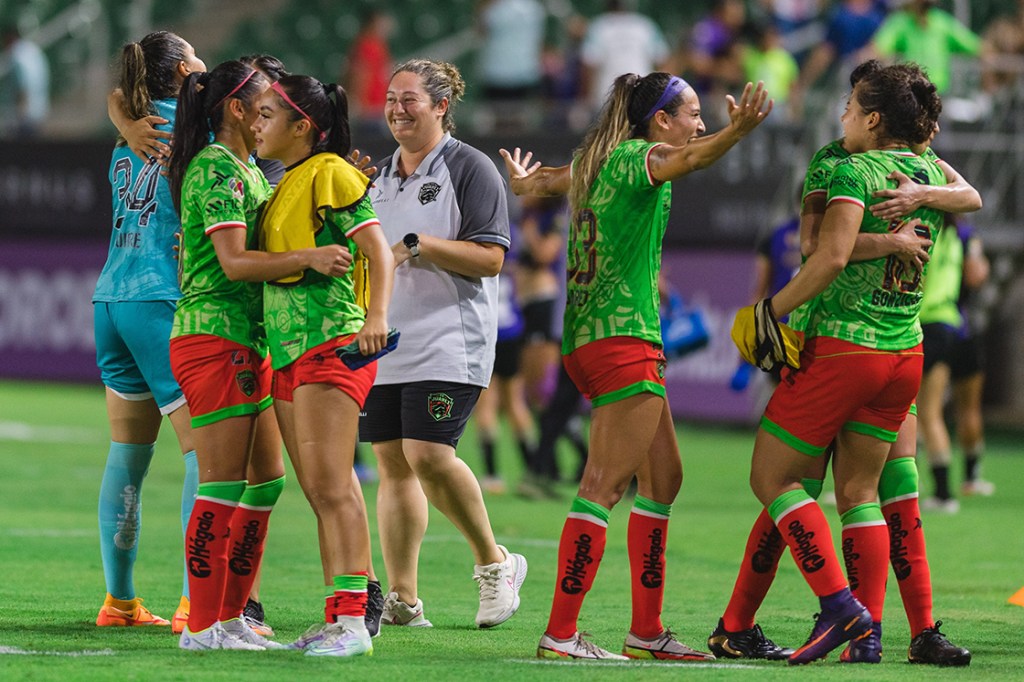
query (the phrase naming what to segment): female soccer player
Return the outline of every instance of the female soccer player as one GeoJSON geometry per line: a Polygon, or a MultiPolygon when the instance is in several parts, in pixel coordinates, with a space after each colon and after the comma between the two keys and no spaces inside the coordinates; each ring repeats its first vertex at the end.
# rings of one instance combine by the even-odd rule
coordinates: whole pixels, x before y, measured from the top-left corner
{"type": "MultiPolygon", "coordinates": [[[[809,640],[788,658],[791,665],[815,661],[847,641],[871,634],[872,614],[852,595],[832,547],[829,527],[819,506],[801,485],[807,470],[807,456],[820,456],[836,433],[839,455],[834,462],[838,508],[851,535],[843,538],[860,547],[859,573],[868,579],[885,574],[888,537],[878,499],[879,479],[888,454],[918,389],[921,373],[919,310],[923,272],[894,257],[850,263],[858,232],[887,234],[890,222],[875,217],[865,207],[880,200],[873,193],[889,186],[889,174],[898,171],[928,186],[945,184],[943,171],[908,148],[914,141],[927,139],[935,127],[941,104],[934,87],[916,67],[898,66],[870,71],[858,80],[843,117],[845,149],[858,154],[837,164],[829,185],[828,203],[816,249],[793,280],[772,298],[739,312],[733,334],[742,353],[751,360],[755,343],[764,339],[763,329],[775,326],[774,315],[785,315],[813,298],[804,327],[808,340],[795,370],[783,369],[783,380],[768,405],[755,444],[750,484],[790,548],[805,579],[821,601],[821,612],[809,640]]],[[[917,233],[930,241],[941,213],[924,207],[911,213],[917,233]]],[[[783,360],[783,349],[775,342],[775,358],[783,360]]]]}
{"type": "Polygon", "coordinates": [[[370,635],[365,624],[370,543],[365,504],[352,468],[360,412],[377,372],[375,361],[352,371],[335,352],[355,340],[364,355],[373,355],[385,346],[388,333],[387,314],[394,274],[394,258],[367,195],[368,178],[343,158],[352,148],[346,94],[338,85],[326,85],[308,76],[287,76],[272,85],[260,99],[259,116],[252,128],[260,158],[280,160],[287,170],[263,212],[260,224],[262,249],[276,255],[330,243],[344,246],[354,255],[365,254],[369,263],[369,307],[364,313],[351,276],[338,278],[310,271],[269,281],[264,290],[264,311],[274,374],[273,395],[285,442],[302,487],[318,519],[324,575],[331,581],[325,611],[325,625],[316,627],[297,642],[310,655],[351,656],[373,653],[370,635]]]}
{"type": "Polygon", "coordinates": [[[182,295],[175,313],[171,342],[172,369],[190,403],[200,473],[198,495],[187,530],[186,547],[192,603],[188,623],[179,642],[182,649],[262,649],[271,645],[240,619],[261,555],[269,514],[284,485],[283,467],[276,478],[247,486],[246,471],[252,451],[254,460],[276,455],[280,467],[280,436],[270,406],[269,366],[264,361],[266,344],[262,323],[262,290],[255,282],[294,275],[308,268],[334,276],[346,273],[351,258],[346,249],[337,245],[302,249],[279,255],[254,251],[258,209],[271,193],[265,179],[249,157],[256,143],[250,128],[257,114],[256,100],[269,85],[259,71],[229,60],[207,74],[189,76],[183,86],[176,115],[175,150],[169,169],[171,191],[181,216],[180,264],[182,295]]]}
{"type": "Polygon", "coordinates": [[[564,364],[578,387],[593,403],[589,458],[561,536],[554,601],[537,653],[539,657],[596,659],[623,658],[586,641],[578,631],[578,615],[604,552],[609,514],[635,474],[639,484],[627,533],[632,578],[633,620],[622,650],[628,657],[691,660],[714,659],[677,641],[661,621],[668,520],[672,504],[682,484],[682,466],[664,383],[666,360],[661,347],[658,282],[662,244],[671,197],[671,182],[716,161],[765,119],[772,106],[762,85],[747,84],[738,103],[728,95],[729,125],[711,136],[699,137],[705,130],[696,91],[678,77],[656,71],[646,76],[627,74],[617,78],[597,124],[590,130],[571,167],[527,169],[532,155],[502,151],[515,194],[570,194],[572,222],[568,243],[568,289],[562,350],[564,364]]]}
{"type": "Polygon", "coordinates": [[[360,440],[372,442],[379,463],[378,522],[389,588],[382,622],[393,625],[429,626],[417,590],[418,557],[427,522],[428,500],[454,524],[468,542],[475,561],[474,576],[480,590],[476,626],[493,627],[510,618],[520,606],[519,591],[528,570],[525,558],[496,544],[479,484],[468,465],[456,457],[456,447],[480,392],[489,382],[493,368],[497,330],[497,276],[510,243],[505,186],[496,167],[483,153],[452,137],[454,107],[466,87],[454,65],[416,59],[397,66],[389,86],[384,118],[400,148],[385,161],[371,188],[371,200],[394,253],[397,266],[390,317],[403,336],[397,350],[382,359],[360,423],[360,440]]]}
{"type": "MultiPolygon", "coordinates": [[[[181,502],[183,525],[190,514],[197,483],[197,466],[186,401],[171,371],[168,343],[176,300],[180,297],[173,246],[180,225],[160,165],[136,157],[121,138],[113,152],[110,169],[114,220],[107,262],[101,272],[93,297],[97,360],[106,390],[106,403],[111,432],[111,442],[100,491],[99,510],[100,541],[107,595],[95,622],[100,626],[168,626],[169,620],[152,615],[136,596],[133,575],[141,524],[141,494],[163,415],[168,416],[184,456],[185,476],[181,502]]],[[[119,85],[132,117],[162,116],[171,126],[180,85],[189,74],[207,69],[190,44],[173,33],[158,31],[122,48],[119,85]]],[[[182,601],[188,600],[185,580],[182,601]]]]}
{"type": "MultiPolygon", "coordinates": [[[[932,616],[931,584],[918,503],[918,478],[915,464],[917,420],[913,406],[889,451],[879,484],[880,503],[888,526],[893,566],[911,628],[910,658],[913,662],[943,665],[963,665],[970,661],[970,652],[947,641],[932,616]]],[[[773,580],[784,545],[767,510],[763,510],[750,532],[740,570],[729,604],[707,643],[717,657],[786,659],[793,652],[773,644],[755,623],[755,616],[773,580]]],[[[921,206],[958,211],[973,211],[981,208],[981,195],[948,164],[938,159],[928,147],[934,132],[912,149],[941,168],[948,184],[939,186],[919,185],[898,171],[892,176],[898,187],[876,191],[875,198],[882,200],[868,207],[874,216],[893,221],[921,206]]],[[[806,256],[816,248],[830,180],[837,164],[851,155],[840,138],[817,151],[809,166],[802,195],[801,240],[806,256]]],[[[851,261],[896,257],[917,268],[928,260],[927,248],[931,243],[905,227],[889,233],[858,233],[851,261]]],[[[874,625],[870,636],[851,642],[840,658],[845,662],[879,662],[881,653],[880,629],[886,573],[874,576],[860,574],[854,593],[871,611],[874,625]]],[[[809,462],[802,484],[812,497],[818,498],[829,459],[825,456],[809,462]]],[[[852,525],[845,533],[851,566],[868,555],[856,547],[859,531],[852,525]]],[[[868,61],[851,73],[851,86],[882,65],[868,61]]],[[[792,313],[789,324],[802,331],[810,303],[792,313]]]]}

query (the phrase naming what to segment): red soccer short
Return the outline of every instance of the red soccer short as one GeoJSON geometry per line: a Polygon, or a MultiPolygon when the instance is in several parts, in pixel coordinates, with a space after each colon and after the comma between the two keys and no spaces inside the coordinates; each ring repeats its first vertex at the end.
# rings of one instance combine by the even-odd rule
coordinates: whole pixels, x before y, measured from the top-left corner
{"type": "Polygon", "coordinates": [[[232,417],[257,414],[271,404],[270,393],[271,373],[269,359],[262,357],[251,348],[215,335],[197,334],[172,338],[170,342],[170,357],[172,371],[188,402],[193,427],[203,426],[232,417]]]}
{"type": "Polygon", "coordinates": [[[922,346],[900,351],[879,351],[829,337],[817,337],[809,339],[800,357],[800,370],[784,371],[782,381],[774,392],[761,421],[761,427],[802,453],[815,456],[820,454],[843,428],[893,443],[920,386],[923,362],[922,346]]]}
{"type": "Polygon", "coordinates": [[[633,337],[617,336],[590,342],[563,356],[563,363],[570,377],[581,392],[597,407],[642,393],[652,393],[664,397],[666,393],[664,376],[667,362],[661,345],[633,337]]]}
{"type": "Polygon", "coordinates": [[[351,342],[356,336],[352,335],[331,340],[312,348],[293,362],[281,369],[274,372],[272,395],[275,400],[293,402],[294,389],[305,384],[325,384],[335,387],[349,396],[362,408],[375,379],[377,371],[376,362],[372,362],[356,370],[349,369],[335,354],[335,349],[351,342]]]}

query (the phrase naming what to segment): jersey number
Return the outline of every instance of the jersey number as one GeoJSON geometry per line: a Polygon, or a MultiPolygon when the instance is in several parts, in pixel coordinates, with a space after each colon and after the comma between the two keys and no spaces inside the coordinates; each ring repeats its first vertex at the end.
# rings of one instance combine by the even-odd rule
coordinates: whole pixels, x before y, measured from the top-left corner
{"type": "MultiPolygon", "coordinates": [[[[132,160],[125,158],[117,160],[114,169],[114,174],[117,179],[117,197],[129,211],[138,213],[138,224],[140,228],[148,226],[149,219],[158,207],[155,199],[160,172],[160,165],[154,161],[148,162],[133,183],[132,176],[132,160]]],[[[120,217],[115,225],[115,229],[120,229],[124,217],[120,217]]]]}
{"type": "Polygon", "coordinates": [[[570,254],[567,269],[568,280],[581,285],[588,285],[596,275],[596,268],[597,258],[596,251],[597,229],[597,218],[591,209],[583,209],[576,212],[572,227],[574,248],[570,254]]]}
{"type": "MultiPolygon", "coordinates": [[[[889,291],[908,292],[913,292],[917,290],[921,281],[921,272],[914,268],[906,265],[894,255],[890,255],[886,261],[882,288],[889,291]]],[[[924,241],[931,238],[930,229],[925,223],[915,226],[915,234],[924,241]]],[[[899,229],[902,224],[902,220],[892,220],[889,225],[889,231],[894,232],[899,229]]]]}

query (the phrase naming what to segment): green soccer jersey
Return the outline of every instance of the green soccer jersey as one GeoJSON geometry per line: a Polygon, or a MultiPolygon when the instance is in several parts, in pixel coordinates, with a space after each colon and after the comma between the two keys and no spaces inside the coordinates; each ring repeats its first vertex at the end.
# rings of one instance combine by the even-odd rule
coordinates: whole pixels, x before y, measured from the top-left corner
{"type": "MultiPolygon", "coordinates": [[[[805,331],[810,336],[828,336],[873,349],[892,351],[908,349],[920,343],[922,336],[918,316],[922,298],[921,275],[913,267],[906,267],[894,256],[850,263],[818,298],[810,313],[805,331]]],[[[921,184],[945,185],[944,175],[936,164],[907,150],[877,150],[851,156],[836,165],[829,185],[828,204],[839,201],[851,202],[865,209],[859,231],[866,233],[885,233],[898,227],[901,221],[886,221],[873,216],[867,208],[883,200],[872,198],[876,191],[892,187],[894,182],[887,178],[896,169],[921,184]]],[[[922,220],[918,230],[922,238],[934,239],[943,214],[938,209],[920,208],[908,217],[922,220]]]]}
{"type": "Polygon", "coordinates": [[[591,187],[588,202],[574,210],[567,248],[567,296],[562,351],[565,355],[590,342],[616,336],[630,336],[661,344],[658,284],[662,247],[671,201],[671,185],[657,182],[650,174],[648,160],[650,151],[658,144],[632,138],[622,143],[612,151],[591,187]]]}
{"type": "Polygon", "coordinates": [[[924,292],[920,314],[921,324],[942,323],[955,328],[960,328],[963,324],[963,317],[958,305],[961,289],[964,258],[964,244],[955,225],[948,224],[938,231],[928,266],[928,276],[923,284],[924,292]]]}
{"type": "Polygon", "coordinates": [[[215,335],[255,349],[263,355],[266,349],[262,320],[262,284],[229,280],[221,267],[210,235],[221,229],[246,229],[246,249],[258,249],[257,220],[260,207],[270,195],[269,184],[254,163],[240,160],[224,146],[214,143],[201,150],[189,164],[182,184],[179,266],[182,293],[174,318],[172,337],[196,334],[215,335]]]}
{"type": "MultiPolygon", "coordinates": [[[[359,250],[352,237],[358,230],[380,225],[366,191],[368,179],[343,159],[333,154],[319,154],[288,170],[265,213],[261,228],[265,249],[271,251],[287,251],[305,244],[310,246],[343,245],[349,249],[355,262],[359,257],[359,250]]],[[[264,290],[264,300],[268,340],[274,369],[283,368],[322,343],[358,332],[364,324],[365,312],[358,302],[351,272],[343,277],[328,277],[308,268],[296,281],[268,282],[264,290]]]]}

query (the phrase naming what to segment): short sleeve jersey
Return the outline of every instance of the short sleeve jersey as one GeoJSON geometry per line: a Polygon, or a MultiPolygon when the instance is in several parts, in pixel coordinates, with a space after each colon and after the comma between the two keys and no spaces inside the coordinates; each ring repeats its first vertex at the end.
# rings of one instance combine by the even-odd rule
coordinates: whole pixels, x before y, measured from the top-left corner
{"type": "Polygon", "coordinates": [[[982,47],[982,39],[946,12],[935,7],[927,11],[926,20],[923,27],[910,11],[897,11],[889,15],[873,37],[874,46],[878,53],[885,57],[897,56],[903,61],[916,63],[927,69],[930,78],[940,93],[946,92],[952,81],[950,59],[953,54],[979,55],[982,47]]]}
{"type": "Polygon", "coordinates": [[[195,334],[215,335],[264,352],[266,347],[262,321],[262,284],[229,280],[221,267],[210,235],[221,229],[246,229],[246,249],[255,250],[259,247],[256,226],[260,208],[270,195],[270,188],[265,178],[253,162],[240,160],[224,146],[214,143],[201,150],[190,162],[183,181],[181,204],[181,242],[179,261],[182,295],[175,314],[171,337],[195,334]]]}
{"type": "MultiPolygon", "coordinates": [[[[920,343],[922,336],[918,317],[922,298],[921,275],[912,268],[906,267],[894,256],[850,263],[816,300],[807,324],[806,333],[811,336],[828,336],[873,349],[892,351],[909,349],[920,343]]],[[[894,183],[886,177],[896,169],[921,184],[945,185],[945,177],[937,165],[906,150],[877,150],[851,156],[837,164],[829,185],[828,203],[851,202],[865,209],[860,228],[861,233],[885,233],[899,226],[900,221],[887,221],[874,217],[868,210],[871,204],[883,201],[872,196],[876,191],[892,187],[894,183]]],[[[918,232],[923,238],[934,239],[942,220],[941,210],[921,207],[908,217],[922,219],[918,232]]]]}
{"type": "MultiPolygon", "coordinates": [[[[411,259],[396,268],[388,321],[402,333],[398,348],[378,361],[375,385],[391,385],[422,381],[444,381],[487,387],[492,373],[497,333],[498,277],[473,277],[456,274],[422,258],[411,259]]],[[[390,245],[399,241],[409,232],[446,239],[498,245],[507,251],[511,244],[506,185],[493,160],[478,150],[446,134],[410,174],[404,177],[398,170],[400,150],[382,164],[370,190],[371,201],[390,245]]]]}
{"type": "MultiPolygon", "coordinates": [[[[279,252],[335,244],[346,246],[356,259],[360,253],[352,237],[361,230],[379,224],[367,194],[368,178],[336,154],[322,153],[311,157],[287,169],[263,213],[260,225],[261,247],[268,252],[279,252]]],[[[273,367],[279,369],[295,361],[307,351],[327,341],[358,332],[365,320],[365,312],[357,301],[351,272],[343,277],[329,277],[309,268],[299,276],[266,283],[264,290],[264,311],[267,336],[273,367]]]]}
{"type": "Polygon", "coordinates": [[[658,182],[650,173],[649,154],[659,144],[631,138],[613,150],[597,175],[585,204],[574,208],[567,249],[567,294],[562,353],[567,354],[590,342],[616,336],[630,336],[661,344],[658,286],[663,240],[671,202],[671,184],[658,182]]]}
{"type": "MultiPolygon", "coordinates": [[[[93,302],[146,301],[176,301],[180,296],[174,248],[181,223],[174,207],[166,177],[161,173],[162,167],[153,160],[146,164],[134,154],[127,145],[116,146],[112,154],[109,175],[112,192],[112,207],[113,225],[107,260],[99,276],[93,298],[93,302]]],[[[175,98],[154,101],[154,112],[170,122],[157,127],[168,133],[173,130],[176,102],[175,98]]]]}

